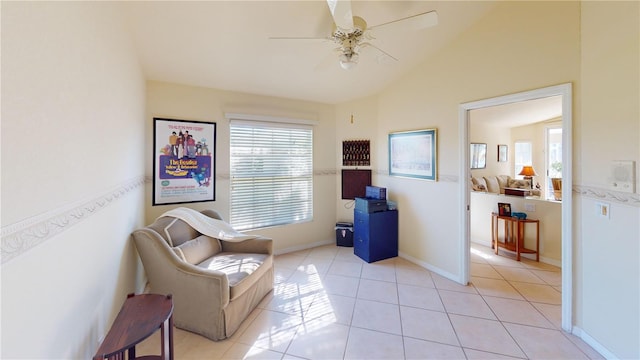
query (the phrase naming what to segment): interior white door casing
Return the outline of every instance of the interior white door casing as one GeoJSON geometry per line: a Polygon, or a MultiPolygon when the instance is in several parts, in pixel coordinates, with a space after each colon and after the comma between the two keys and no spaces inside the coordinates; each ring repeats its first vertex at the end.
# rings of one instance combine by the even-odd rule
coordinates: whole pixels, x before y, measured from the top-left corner
{"type": "Polygon", "coordinates": [[[459,141],[461,158],[459,171],[460,175],[461,210],[460,215],[461,224],[459,237],[461,252],[460,283],[467,285],[469,280],[470,260],[470,207],[470,187],[469,150],[469,112],[475,109],[543,98],[553,96],[562,96],[562,141],[563,183],[567,185],[562,187],[562,312],[562,328],[566,331],[571,332],[573,327],[572,306],[573,293],[572,270],[572,182],[572,83],[567,83],[554,86],[481,100],[465,103],[459,105],[459,141]]]}

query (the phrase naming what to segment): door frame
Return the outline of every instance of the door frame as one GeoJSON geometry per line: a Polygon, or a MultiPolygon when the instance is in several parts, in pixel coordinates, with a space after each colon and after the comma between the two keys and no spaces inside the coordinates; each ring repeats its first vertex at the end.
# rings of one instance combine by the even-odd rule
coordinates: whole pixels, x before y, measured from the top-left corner
{"type": "Polygon", "coordinates": [[[554,96],[562,95],[562,139],[563,179],[562,198],[562,230],[561,241],[562,257],[561,261],[562,267],[562,303],[561,307],[562,329],[571,333],[573,325],[573,275],[572,268],[573,264],[572,195],[572,83],[567,83],[553,86],[475,101],[459,104],[459,139],[461,159],[459,172],[460,176],[459,186],[461,195],[460,214],[461,229],[459,234],[461,283],[466,285],[470,278],[470,192],[469,145],[469,114],[470,110],[554,96]]]}

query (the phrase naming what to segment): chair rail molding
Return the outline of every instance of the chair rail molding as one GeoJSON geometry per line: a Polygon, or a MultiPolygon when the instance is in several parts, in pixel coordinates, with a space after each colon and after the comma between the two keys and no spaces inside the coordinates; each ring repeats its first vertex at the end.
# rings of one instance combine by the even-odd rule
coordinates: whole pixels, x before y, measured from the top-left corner
{"type": "Polygon", "coordinates": [[[640,194],[620,192],[598,187],[579,185],[573,185],[572,189],[574,193],[586,197],[601,200],[605,200],[617,203],[631,206],[640,207],[640,194]]]}
{"type": "Polygon", "coordinates": [[[82,200],[67,206],[57,208],[37,216],[12,224],[2,227],[0,231],[1,241],[0,245],[1,259],[0,264],[4,264],[42,243],[63,232],[72,226],[77,224],[129,194],[145,184],[145,176],[140,177],[129,180],[107,192],[89,200],[82,200]]]}

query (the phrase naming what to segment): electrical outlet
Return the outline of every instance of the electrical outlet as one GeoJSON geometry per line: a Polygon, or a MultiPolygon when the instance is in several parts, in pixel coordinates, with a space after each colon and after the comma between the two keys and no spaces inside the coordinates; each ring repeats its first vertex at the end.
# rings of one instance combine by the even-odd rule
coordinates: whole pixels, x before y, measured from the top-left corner
{"type": "Polygon", "coordinates": [[[524,204],[524,207],[525,211],[531,212],[535,212],[535,204],[524,204]]]}
{"type": "Polygon", "coordinates": [[[610,217],[610,211],[609,204],[607,203],[602,203],[598,202],[597,204],[596,202],[596,214],[600,217],[607,219],[611,218],[610,217]]]}

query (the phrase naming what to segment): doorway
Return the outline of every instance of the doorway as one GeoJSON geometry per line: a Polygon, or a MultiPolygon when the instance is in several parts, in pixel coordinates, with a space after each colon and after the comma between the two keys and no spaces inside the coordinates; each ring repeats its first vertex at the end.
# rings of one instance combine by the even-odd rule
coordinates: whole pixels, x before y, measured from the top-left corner
{"type": "Polygon", "coordinates": [[[470,276],[470,172],[469,166],[470,160],[469,148],[470,144],[469,132],[470,122],[470,111],[493,106],[503,105],[555,96],[562,96],[562,144],[563,182],[568,185],[562,187],[562,224],[561,245],[562,257],[561,261],[562,273],[562,328],[566,331],[571,332],[573,323],[572,312],[573,287],[572,282],[572,191],[570,184],[572,184],[572,88],[571,83],[560,85],[460,104],[459,109],[459,120],[460,130],[459,139],[461,159],[460,166],[460,180],[461,205],[460,220],[462,225],[460,237],[461,261],[461,283],[468,284],[470,276]]]}

